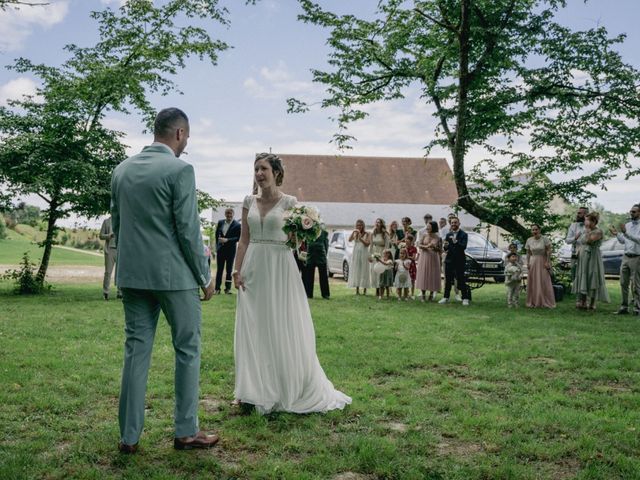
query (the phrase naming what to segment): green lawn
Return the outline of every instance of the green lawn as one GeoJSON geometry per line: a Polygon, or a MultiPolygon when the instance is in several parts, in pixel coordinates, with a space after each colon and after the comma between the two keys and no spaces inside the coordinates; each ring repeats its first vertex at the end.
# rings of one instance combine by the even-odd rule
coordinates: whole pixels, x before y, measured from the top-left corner
{"type": "MultiPolygon", "coordinates": [[[[43,249],[39,247],[29,239],[11,230],[8,230],[9,238],[0,240],[0,265],[19,265],[24,252],[28,251],[30,259],[38,265],[42,256],[43,249]]],[[[54,247],[51,257],[50,266],[73,265],[79,265],[100,266],[104,265],[104,261],[102,257],[78,251],[72,251],[62,248],[54,247]]]]}
{"type": "MultiPolygon", "coordinates": [[[[606,305],[596,312],[577,313],[568,299],[554,311],[509,310],[504,307],[504,287],[490,284],[475,292],[473,306],[378,302],[370,297],[356,297],[340,284],[333,285],[331,301],[311,300],[320,360],[333,384],[353,397],[353,404],[344,411],[310,415],[275,414],[270,416],[242,415],[229,405],[233,397],[233,332],[235,296],[221,296],[204,305],[200,426],[220,432],[220,446],[206,452],[177,452],[172,449],[173,357],[167,325],[162,323],[157,336],[149,382],[147,419],[139,456],[118,455],[117,401],[122,358],[123,320],[121,303],[100,301],[98,285],[58,285],[49,296],[19,298],[8,294],[10,286],[0,283],[0,427],[0,479],[124,478],[129,479],[173,478],[322,479],[340,478],[367,479],[640,479],[640,319],[611,315],[617,304],[606,305]]],[[[617,285],[611,281],[612,301],[619,302],[617,285]]]]}

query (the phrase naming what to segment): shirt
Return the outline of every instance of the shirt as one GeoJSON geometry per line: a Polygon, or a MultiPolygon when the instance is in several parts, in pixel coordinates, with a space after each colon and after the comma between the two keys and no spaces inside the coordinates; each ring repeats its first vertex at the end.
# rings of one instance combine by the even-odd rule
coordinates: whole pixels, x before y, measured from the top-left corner
{"type": "Polygon", "coordinates": [[[226,235],[230,226],[230,221],[225,220],[224,225],[223,223],[222,234],[225,235],[226,235]]]}
{"type": "Polygon", "coordinates": [[[448,224],[440,229],[438,233],[439,233],[440,237],[444,240],[444,239],[446,235],[449,231],[450,230],[448,224]]]}
{"type": "Polygon", "coordinates": [[[634,220],[636,221],[631,221],[625,224],[626,229],[626,233],[618,233],[617,238],[619,242],[625,245],[624,253],[634,255],[640,255],[640,220],[634,220]]]}
{"type": "Polygon", "coordinates": [[[580,234],[581,235],[584,231],[585,227],[583,222],[575,222],[570,225],[567,235],[565,239],[565,243],[572,245],[572,254],[575,254],[578,246],[582,244],[580,238],[576,239],[576,235],[580,234]]]}

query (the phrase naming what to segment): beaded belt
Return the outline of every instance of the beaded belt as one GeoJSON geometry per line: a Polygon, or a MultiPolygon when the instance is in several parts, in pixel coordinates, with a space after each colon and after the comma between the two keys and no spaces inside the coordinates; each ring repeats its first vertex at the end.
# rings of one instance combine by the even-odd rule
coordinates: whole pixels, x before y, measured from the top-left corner
{"type": "Polygon", "coordinates": [[[274,245],[286,246],[286,242],[284,241],[271,240],[261,239],[251,239],[249,243],[265,244],[274,245]]]}

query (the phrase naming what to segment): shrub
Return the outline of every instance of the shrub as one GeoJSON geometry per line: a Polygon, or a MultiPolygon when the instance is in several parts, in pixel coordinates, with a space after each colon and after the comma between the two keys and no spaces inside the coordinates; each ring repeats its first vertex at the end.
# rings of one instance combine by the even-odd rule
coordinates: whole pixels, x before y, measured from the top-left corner
{"type": "Polygon", "coordinates": [[[2,277],[4,279],[14,280],[16,284],[15,293],[23,295],[32,294],[40,294],[51,289],[51,286],[46,284],[46,282],[40,282],[38,281],[34,272],[36,265],[29,260],[28,252],[25,252],[23,256],[19,269],[7,271],[2,277]]]}
{"type": "Polygon", "coordinates": [[[4,217],[1,213],[0,215],[0,239],[5,239],[7,236],[7,228],[4,219],[4,217]]]}

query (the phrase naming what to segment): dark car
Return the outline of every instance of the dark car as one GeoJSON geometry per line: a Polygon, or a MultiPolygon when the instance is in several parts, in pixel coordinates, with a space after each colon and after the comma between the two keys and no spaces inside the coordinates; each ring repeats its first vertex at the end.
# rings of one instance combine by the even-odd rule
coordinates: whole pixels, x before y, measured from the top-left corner
{"type": "Polygon", "coordinates": [[[602,243],[601,247],[600,247],[606,276],[619,276],[621,264],[624,253],[624,244],[620,243],[616,238],[610,238],[602,243]]]}
{"type": "Polygon", "coordinates": [[[505,262],[505,253],[494,244],[483,236],[475,232],[468,232],[468,242],[466,252],[467,257],[466,268],[466,274],[470,281],[478,280],[482,281],[491,278],[496,282],[504,282],[505,278],[504,274],[505,262]]]}

